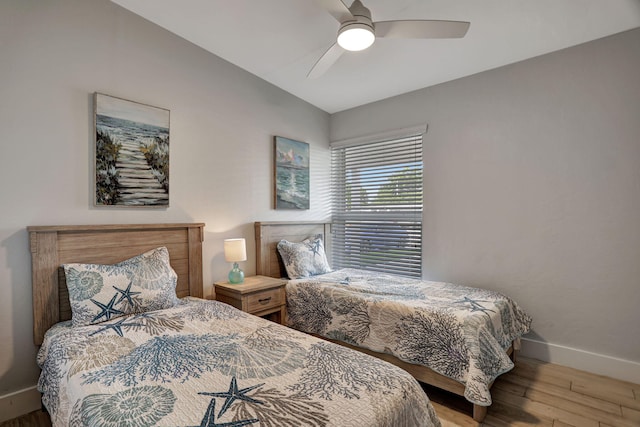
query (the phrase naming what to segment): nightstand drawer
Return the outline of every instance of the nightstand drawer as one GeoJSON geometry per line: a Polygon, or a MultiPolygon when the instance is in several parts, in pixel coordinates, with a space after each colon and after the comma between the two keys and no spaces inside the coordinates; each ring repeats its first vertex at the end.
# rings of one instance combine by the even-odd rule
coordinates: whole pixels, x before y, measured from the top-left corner
{"type": "Polygon", "coordinates": [[[248,295],[247,300],[248,312],[252,313],[279,306],[285,303],[283,290],[282,288],[276,289],[259,292],[248,295]]]}

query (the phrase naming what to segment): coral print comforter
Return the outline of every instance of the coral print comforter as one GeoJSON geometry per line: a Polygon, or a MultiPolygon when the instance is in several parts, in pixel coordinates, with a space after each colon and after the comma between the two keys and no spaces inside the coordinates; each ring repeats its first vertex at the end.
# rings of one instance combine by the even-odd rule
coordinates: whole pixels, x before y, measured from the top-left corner
{"type": "Polygon", "coordinates": [[[529,330],[531,319],[514,301],[496,292],[446,283],[430,282],[352,269],[342,269],[331,273],[289,281],[286,287],[289,325],[294,328],[376,351],[389,353],[406,362],[423,365],[465,385],[465,398],[471,402],[483,406],[491,405],[489,386],[497,376],[513,368],[513,363],[505,353],[512,343],[529,330]]]}
{"type": "Polygon", "coordinates": [[[90,326],[72,327],[68,321],[58,324],[48,331],[38,356],[42,372],[38,386],[55,426],[273,426],[436,426],[440,424],[428,399],[417,382],[405,372],[389,364],[242,312],[224,303],[189,298],[187,302],[172,308],[132,315],[90,326]]]}

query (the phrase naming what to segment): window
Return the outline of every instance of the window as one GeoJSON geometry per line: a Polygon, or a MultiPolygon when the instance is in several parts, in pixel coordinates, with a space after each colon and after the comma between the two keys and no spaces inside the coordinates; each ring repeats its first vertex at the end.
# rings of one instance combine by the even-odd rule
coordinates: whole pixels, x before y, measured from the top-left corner
{"type": "Polygon", "coordinates": [[[406,137],[389,139],[379,142],[332,143],[332,265],[336,268],[357,268],[420,278],[422,274],[422,214],[423,192],[422,132],[406,137]]]}

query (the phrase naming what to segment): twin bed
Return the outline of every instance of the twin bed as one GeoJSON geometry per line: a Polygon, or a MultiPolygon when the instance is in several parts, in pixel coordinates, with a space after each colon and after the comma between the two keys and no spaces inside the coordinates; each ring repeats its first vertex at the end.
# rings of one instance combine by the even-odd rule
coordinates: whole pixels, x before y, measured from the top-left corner
{"type": "Polygon", "coordinates": [[[416,380],[403,370],[380,360],[245,313],[221,302],[202,300],[202,246],[204,224],[190,224],[166,224],[86,226],[48,226],[28,228],[32,258],[34,325],[34,342],[41,347],[37,358],[42,370],[38,386],[54,426],[71,425],[113,426],[125,425],[210,426],[330,426],[440,426],[432,406],[416,380]],[[167,284],[175,288],[175,296],[167,292],[167,284]]]}
{"type": "Polygon", "coordinates": [[[429,282],[352,269],[330,270],[323,257],[330,252],[330,224],[315,222],[255,222],[257,274],[275,277],[294,277],[286,285],[288,320],[289,327],[313,334],[395,364],[412,374],[418,380],[465,397],[473,406],[473,419],[482,422],[491,403],[490,388],[495,378],[513,368],[514,347],[518,346],[520,336],[529,330],[531,319],[514,301],[496,292],[446,283],[429,282]]]}

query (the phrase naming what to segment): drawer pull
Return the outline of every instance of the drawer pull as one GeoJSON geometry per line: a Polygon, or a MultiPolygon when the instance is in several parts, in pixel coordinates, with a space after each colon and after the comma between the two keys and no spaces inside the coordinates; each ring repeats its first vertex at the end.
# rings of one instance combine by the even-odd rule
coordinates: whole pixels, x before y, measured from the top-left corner
{"type": "Polygon", "coordinates": [[[263,305],[268,303],[272,298],[273,297],[267,297],[269,298],[258,299],[258,302],[263,305]]]}

